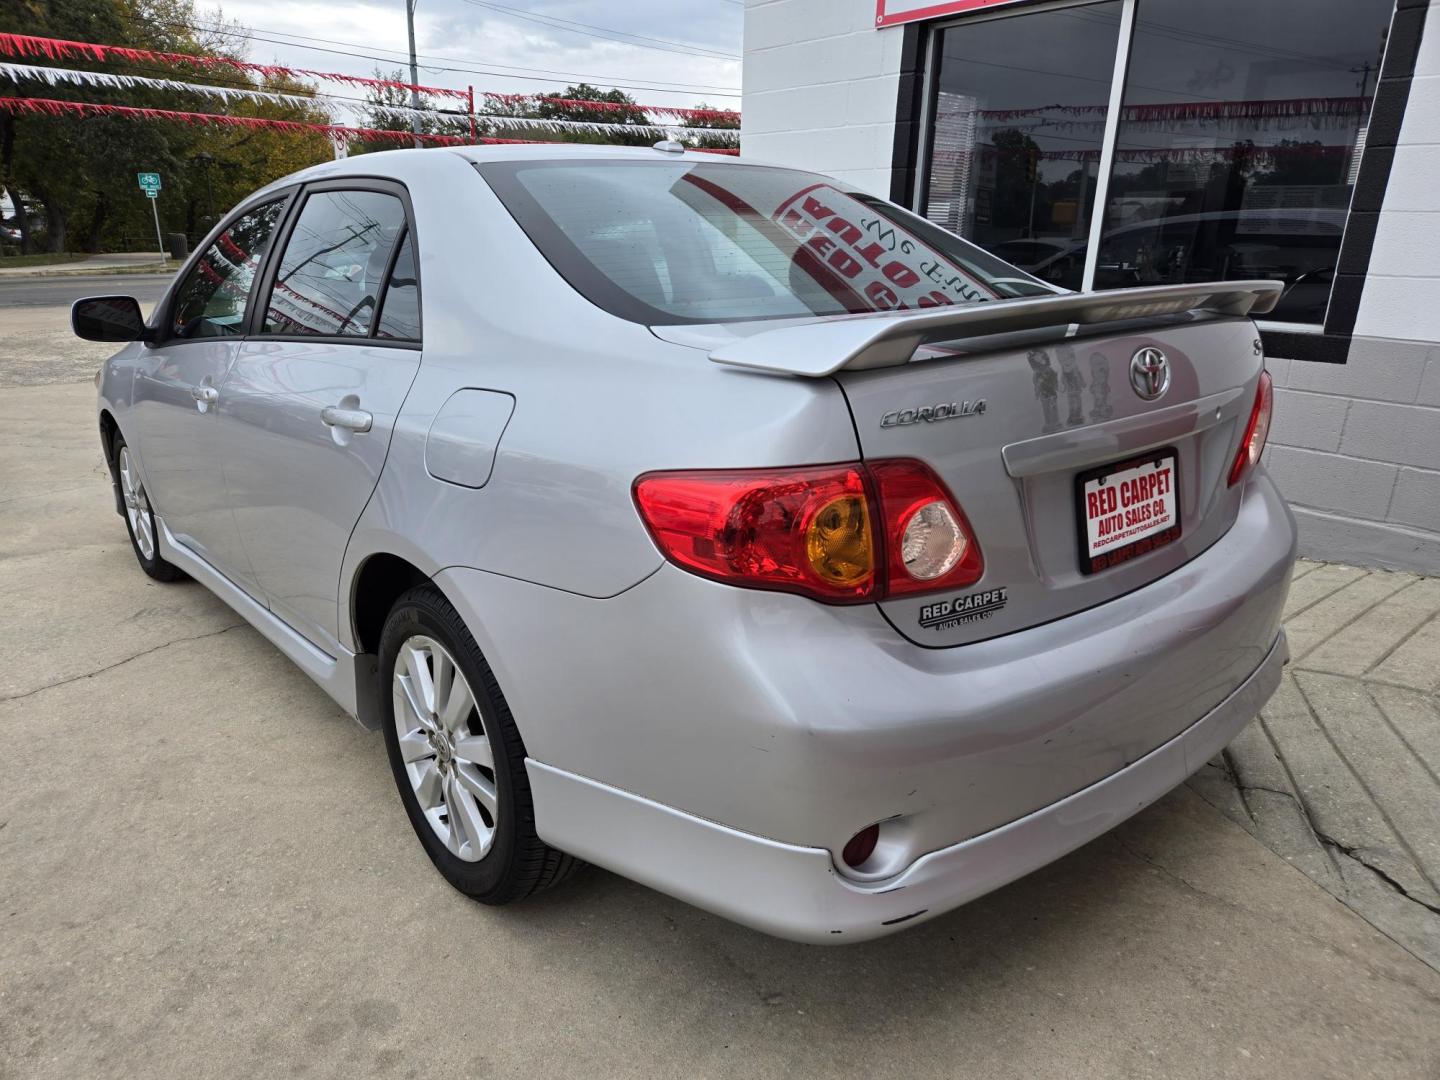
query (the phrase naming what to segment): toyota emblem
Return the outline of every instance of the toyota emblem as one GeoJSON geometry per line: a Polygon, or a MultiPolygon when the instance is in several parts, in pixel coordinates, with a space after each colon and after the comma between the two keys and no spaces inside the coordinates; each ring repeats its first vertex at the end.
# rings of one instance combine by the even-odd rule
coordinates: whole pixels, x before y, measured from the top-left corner
{"type": "Polygon", "coordinates": [[[1161,349],[1148,345],[1136,351],[1132,357],[1130,365],[1130,381],[1135,393],[1144,400],[1154,400],[1162,396],[1167,390],[1170,384],[1171,375],[1168,357],[1161,349]]]}

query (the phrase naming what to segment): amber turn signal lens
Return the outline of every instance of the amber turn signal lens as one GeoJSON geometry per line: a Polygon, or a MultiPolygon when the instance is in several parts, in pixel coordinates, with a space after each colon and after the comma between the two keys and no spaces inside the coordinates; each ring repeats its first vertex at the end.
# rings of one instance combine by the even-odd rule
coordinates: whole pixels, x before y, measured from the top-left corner
{"type": "Polygon", "coordinates": [[[833,499],[821,506],[808,523],[805,534],[806,552],[810,566],[821,579],[834,585],[853,586],[863,583],[874,571],[873,545],[867,501],[863,494],[846,494],[833,499]]]}

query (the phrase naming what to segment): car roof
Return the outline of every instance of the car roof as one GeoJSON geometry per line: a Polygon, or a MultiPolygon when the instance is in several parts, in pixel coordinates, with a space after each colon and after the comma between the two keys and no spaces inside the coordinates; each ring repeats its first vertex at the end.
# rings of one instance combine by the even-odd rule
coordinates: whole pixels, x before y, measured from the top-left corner
{"type": "Polygon", "coordinates": [[[349,177],[391,177],[400,181],[443,169],[458,157],[473,163],[520,160],[571,161],[624,160],[723,162],[750,165],[768,164],[749,159],[690,150],[683,152],[656,149],[652,146],[624,146],[573,144],[515,143],[414,148],[381,151],[325,162],[282,177],[256,192],[257,196],[300,183],[349,177]]]}

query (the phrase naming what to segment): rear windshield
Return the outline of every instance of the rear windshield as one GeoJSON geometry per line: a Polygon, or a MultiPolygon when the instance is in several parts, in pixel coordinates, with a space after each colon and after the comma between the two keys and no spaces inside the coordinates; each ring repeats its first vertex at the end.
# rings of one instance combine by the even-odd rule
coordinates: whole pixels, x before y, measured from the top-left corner
{"type": "Polygon", "coordinates": [[[581,295],[620,318],[649,325],[728,321],[914,309],[1053,292],[1022,271],[897,206],[812,173],[723,162],[609,160],[598,162],[491,162],[476,167],[549,262],[581,295]]]}

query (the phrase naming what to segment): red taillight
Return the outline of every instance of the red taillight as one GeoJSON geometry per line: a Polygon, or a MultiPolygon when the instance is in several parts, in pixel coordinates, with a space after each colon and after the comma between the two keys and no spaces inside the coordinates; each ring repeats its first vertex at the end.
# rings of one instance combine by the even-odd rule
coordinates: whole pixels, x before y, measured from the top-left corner
{"type": "Polygon", "coordinates": [[[870,600],[875,588],[874,546],[865,476],[857,465],[798,469],[653,473],[638,478],[633,491],[642,516],[664,555],[686,569],[733,584],[805,593],[834,603],[870,600]]]}
{"type": "Polygon", "coordinates": [[[1273,412],[1273,381],[1268,372],[1262,370],[1255,400],[1243,438],[1229,474],[1228,482],[1231,487],[1239,482],[1259,461],[1265,446],[1273,412]]]}
{"type": "Polygon", "coordinates": [[[887,555],[886,595],[895,596],[962,587],[978,582],[983,573],[983,557],[967,520],[942,483],[929,468],[918,461],[900,459],[874,462],[869,467],[879,498],[887,555]]]}
{"type": "Polygon", "coordinates": [[[690,571],[735,585],[801,593],[829,603],[858,603],[895,595],[958,587],[977,581],[984,567],[979,548],[961,511],[934,473],[917,461],[896,460],[861,464],[766,470],[667,472],[642,475],[633,486],[636,504],[655,541],[667,558],[690,571]]]}

